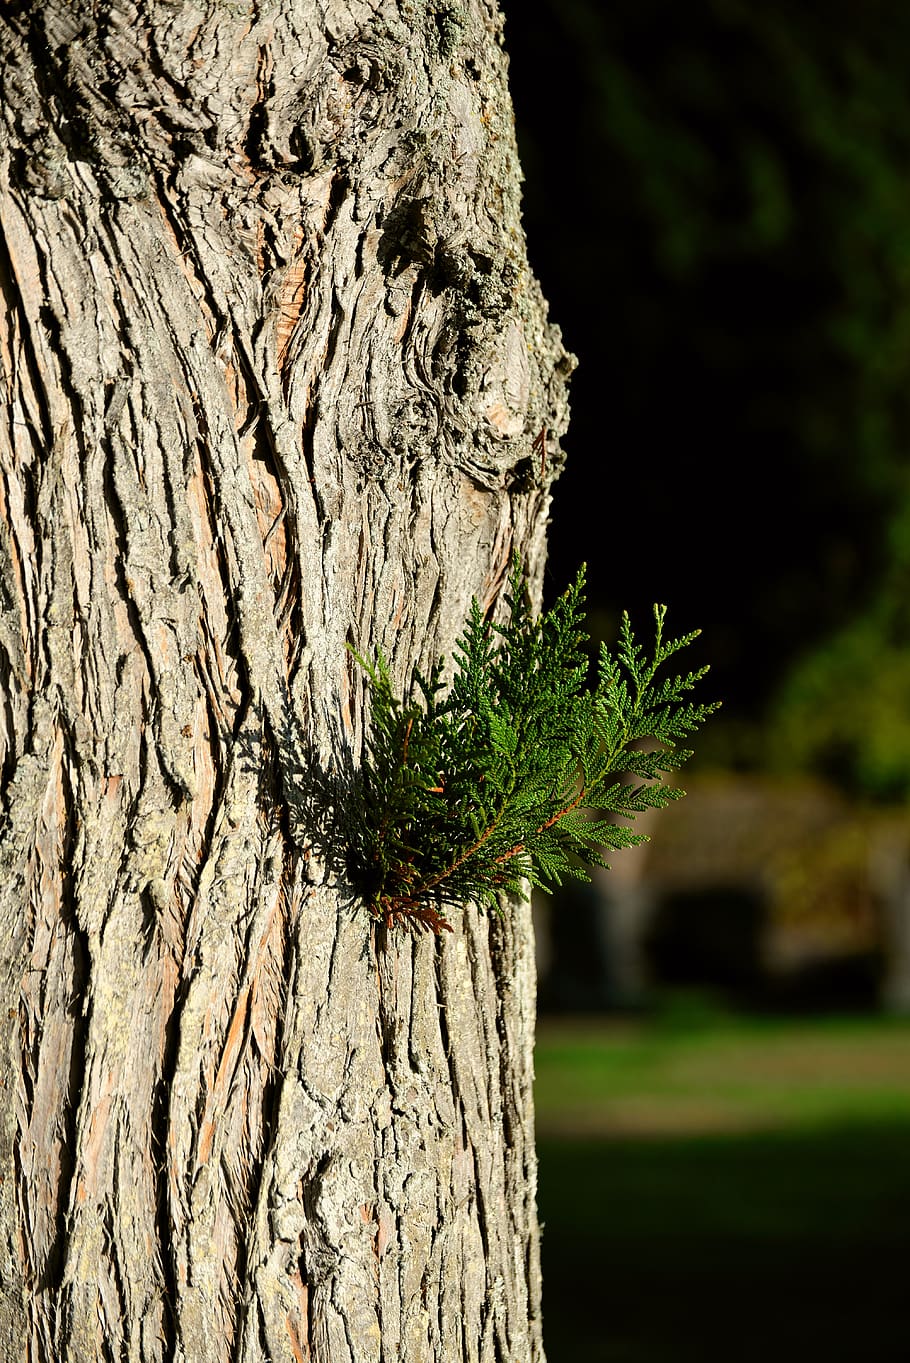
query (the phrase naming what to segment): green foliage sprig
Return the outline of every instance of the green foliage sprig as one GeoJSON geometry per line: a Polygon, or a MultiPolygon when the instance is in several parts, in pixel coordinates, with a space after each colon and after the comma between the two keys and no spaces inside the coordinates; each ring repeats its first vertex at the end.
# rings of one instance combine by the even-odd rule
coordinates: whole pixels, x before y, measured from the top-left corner
{"type": "Polygon", "coordinates": [[[676,741],[696,729],[716,705],[696,705],[684,699],[708,669],[657,679],[665,662],[697,637],[698,630],[677,639],[664,638],[665,606],[654,607],[655,635],[650,658],[636,640],[624,613],[615,655],[601,645],[595,687],[588,690],[583,567],[567,592],[537,621],[530,616],[523,577],[516,564],[511,577],[508,624],[501,626],[485,622],[476,600],[455,650],[452,685],[445,691],[441,659],[427,678],[416,670],[403,699],[397,696],[381,653],[372,664],[357,656],[368,677],[372,711],[362,774],[363,820],[352,871],[374,917],[388,925],[439,932],[452,929],[443,912],[444,905],[469,902],[497,909],[502,891],[526,897],[528,885],[550,889],[566,879],[588,880],[587,866],[606,866],[599,849],[621,849],[647,840],[616,818],[631,820],[646,809],[664,806],[684,793],[660,780],[692,755],[676,741]]]}

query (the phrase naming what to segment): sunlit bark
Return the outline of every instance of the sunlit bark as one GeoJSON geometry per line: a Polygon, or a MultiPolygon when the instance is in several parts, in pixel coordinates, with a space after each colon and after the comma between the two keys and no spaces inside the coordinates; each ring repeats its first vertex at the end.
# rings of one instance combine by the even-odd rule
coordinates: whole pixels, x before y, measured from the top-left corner
{"type": "Polygon", "coordinates": [[[363,739],[363,679],[345,646],[382,647],[397,672],[449,649],[473,593],[493,609],[512,550],[520,550],[538,586],[569,364],[526,264],[500,16],[488,0],[434,6],[412,0],[73,4],[55,0],[0,13],[0,812],[0,1085],[0,1360],[258,1361],[541,1359],[531,1080],[535,969],[529,911],[516,906],[498,923],[469,912],[446,940],[381,937],[358,904],[344,873],[345,791],[363,739]]]}

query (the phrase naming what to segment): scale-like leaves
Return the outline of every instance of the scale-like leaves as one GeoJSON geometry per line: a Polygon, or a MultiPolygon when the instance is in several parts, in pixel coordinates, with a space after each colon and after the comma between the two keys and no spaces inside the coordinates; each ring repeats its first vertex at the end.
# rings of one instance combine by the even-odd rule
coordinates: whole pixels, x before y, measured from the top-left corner
{"type": "Polygon", "coordinates": [[[684,700],[708,669],[655,680],[665,662],[696,639],[697,631],[672,640],[664,637],[665,606],[654,606],[654,643],[649,657],[623,614],[615,655],[601,645],[594,689],[588,689],[583,568],[570,588],[539,621],[530,617],[524,580],[516,563],[510,581],[510,620],[501,627],[485,622],[476,600],[454,652],[452,683],[444,696],[441,660],[428,678],[414,674],[404,699],[395,697],[385,659],[362,660],[373,705],[362,770],[363,835],[351,866],[373,916],[389,925],[439,932],[448,928],[444,905],[471,901],[498,910],[502,893],[526,895],[528,885],[551,889],[567,879],[588,879],[587,867],[605,864],[598,849],[621,850],[645,840],[628,825],[638,813],[663,806],[683,794],[661,780],[692,755],[676,741],[694,731],[716,707],[684,700]]]}

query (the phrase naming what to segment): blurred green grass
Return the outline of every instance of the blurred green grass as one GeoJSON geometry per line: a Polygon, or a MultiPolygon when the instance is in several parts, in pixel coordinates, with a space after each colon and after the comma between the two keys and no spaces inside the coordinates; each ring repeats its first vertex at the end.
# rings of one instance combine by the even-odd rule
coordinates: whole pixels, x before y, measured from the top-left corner
{"type": "Polygon", "coordinates": [[[544,1327],[549,1363],[741,1363],[824,1359],[829,1363],[874,1363],[909,1358],[906,1275],[910,1228],[910,1025],[873,1019],[751,1022],[690,1014],[642,1024],[576,1020],[542,1021],[538,1033],[537,1092],[544,1283],[544,1327]]]}

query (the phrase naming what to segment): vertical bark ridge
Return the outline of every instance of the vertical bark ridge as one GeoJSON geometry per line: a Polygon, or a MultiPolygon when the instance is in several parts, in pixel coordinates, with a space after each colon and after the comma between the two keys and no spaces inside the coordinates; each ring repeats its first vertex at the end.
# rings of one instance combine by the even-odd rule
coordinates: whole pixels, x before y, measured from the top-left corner
{"type": "Polygon", "coordinates": [[[389,937],[369,924],[348,881],[342,840],[365,717],[363,679],[345,647],[383,648],[397,676],[451,648],[473,594],[492,612],[514,549],[539,585],[550,482],[558,469],[569,365],[524,258],[500,19],[490,3],[400,5],[396,0],[227,6],[115,0],[84,14],[56,0],[0,18],[0,356],[8,400],[0,417],[0,924],[3,981],[15,1006],[0,1016],[0,1084],[18,1096],[0,1129],[0,1356],[45,1362],[308,1359],[315,1363],[541,1358],[530,1086],[534,983],[529,913],[515,906],[500,925],[470,912],[446,943],[389,937]]]}

